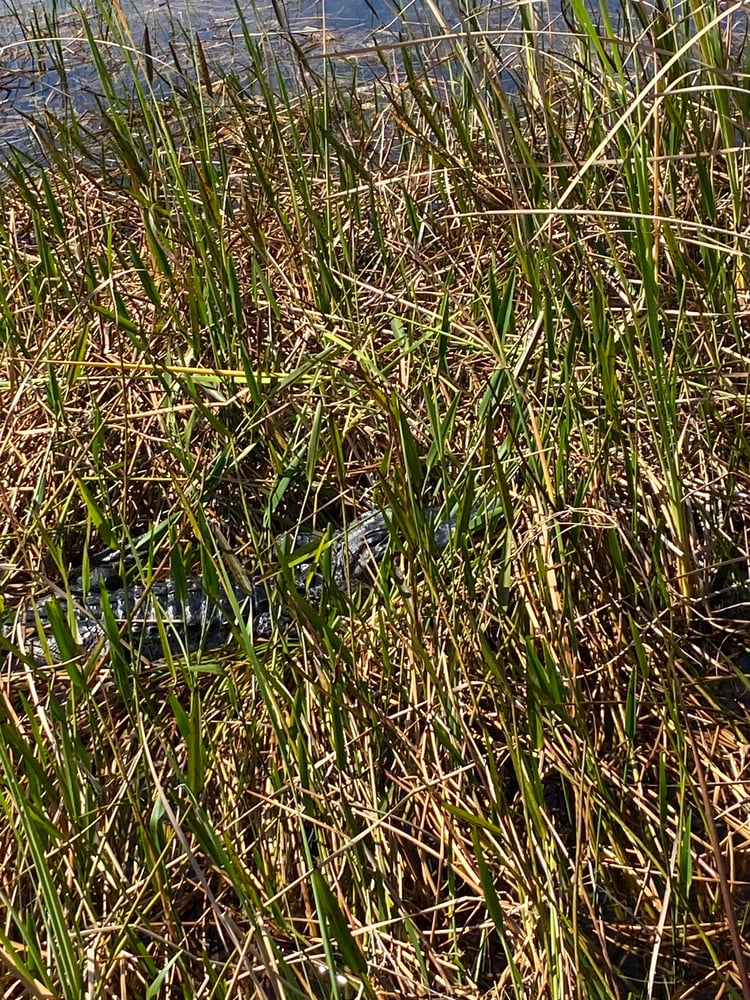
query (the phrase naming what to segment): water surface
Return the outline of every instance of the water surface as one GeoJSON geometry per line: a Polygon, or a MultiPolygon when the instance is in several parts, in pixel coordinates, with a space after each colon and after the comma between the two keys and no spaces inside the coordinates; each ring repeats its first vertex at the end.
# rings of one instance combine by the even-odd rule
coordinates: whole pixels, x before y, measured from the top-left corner
{"type": "MultiPolygon", "coordinates": [[[[95,106],[102,93],[79,10],[84,11],[88,27],[112,72],[124,66],[123,82],[129,77],[119,40],[129,41],[132,55],[143,65],[144,52],[152,54],[150,64],[165,81],[181,73],[200,75],[203,69],[196,59],[196,39],[211,70],[246,69],[249,63],[245,32],[284,63],[295,45],[317,67],[338,55],[338,64],[357,66],[360,76],[383,67],[377,50],[396,53],[405,39],[465,30],[466,17],[451,0],[410,0],[398,11],[395,0],[280,0],[241,5],[241,16],[232,0],[211,0],[191,3],[186,0],[138,3],[133,0],[97,4],[95,0],[85,0],[78,10],[69,0],[0,0],[0,138],[18,142],[28,130],[26,116],[60,115],[72,104],[77,111],[95,106]]],[[[517,0],[481,0],[484,5],[473,10],[475,27],[501,32],[511,29],[518,21],[517,0]]],[[[536,5],[543,24],[555,19],[556,14],[544,5],[536,5]]]]}
{"type": "MultiPolygon", "coordinates": [[[[139,70],[145,69],[144,54],[150,53],[149,64],[155,89],[179,85],[179,77],[199,77],[204,74],[203,55],[210,74],[234,69],[246,74],[250,63],[245,32],[261,45],[268,58],[280,58],[283,67],[298,64],[291,51],[303,52],[313,67],[357,68],[360,79],[368,73],[382,71],[382,55],[397,62],[399,47],[405,39],[431,38],[440,33],[462,33],[468,26],[493,33],[493,41],[506,57],[510,73],[517,62],[521,6],[533,14],[537,29],[545,34],[545,47],[558,49],[568,35],[562,0],[463,0],[463,8],[453,0],[264,0],[238,6],[231,0],[143,0],[84,0],[77,9],[70,0],[0,0],[0,143],[29,143],[30,119],[44,119],[46,113],[62,118],[71,107],[78,113],[99,108],[104,98],[80,11],[85,12],[86,24],[111,72],[120,82],[126,98],[133,81],[122,44],[123,37],[139,70]]],[[[607,0],[614,25],[626,20],[637,24],[634,4],[607,0]]],[[[650,18],[652,7],[639,2],[640,17],[650,18]]],[[[588,0],[597,12],[597,0],[588,0]]],[[[680,4],[672,7],[678,17],[680,4]]]]}

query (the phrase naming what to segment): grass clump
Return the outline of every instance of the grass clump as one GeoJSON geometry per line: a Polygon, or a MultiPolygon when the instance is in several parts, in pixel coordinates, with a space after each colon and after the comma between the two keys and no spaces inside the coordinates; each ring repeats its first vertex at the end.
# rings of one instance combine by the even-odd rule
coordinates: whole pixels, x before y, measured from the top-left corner
{"type": "Polygon", "coordinates": [[[113,653],[41,668],[19,663],[6,636],[0,735],[0,960],[6,997],[229,996],[750,997],[745,947],[748,893],[748,439],[746,74],[733,14],[691,3],[678,8],[627,7],[618,23],[571,4],[566,45],[553,44],[527,17],[505,41],[467,16],[459,33],[437,19],[435,37],[382,54],[383,72],[358,81],[300,54],[295,87],[245,33],[250,78],[210,75],[204,55],[164,96],[146,62],[133,55],[126,103],[89,31],[103,98],[98,116],[47,117],[37,152],[8,159],[0,192],[1,497],[6,613],[101,550],[158,523],[141,574],[201,572],[218,591],[239,565],[269,573],[275,540],[282,531],[343,525],[372,506],[391,508],[397,528],[393,570],[369,596],[314,610],[290,598],[299,629],[257,646],[244,634],[230,647],[145,666],[113,653]],[[472,509],[496,513],[483,531],[457,530],[444,554],[430,548],[424,512],[437,506],[466,522],[472,509]]]}

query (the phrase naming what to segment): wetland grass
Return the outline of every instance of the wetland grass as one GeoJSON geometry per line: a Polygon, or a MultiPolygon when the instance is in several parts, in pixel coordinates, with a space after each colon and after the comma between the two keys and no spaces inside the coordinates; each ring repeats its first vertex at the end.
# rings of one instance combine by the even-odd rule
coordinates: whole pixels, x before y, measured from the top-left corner
{"type": "Polygon", "coordinates": [[[242,630],[231,647],[145,666],[112,654],[45,668],[20,665],[4,640],[0,737],[0,981],[6,998],[231,997],[750,998],[747,964],[750,855],[747,613],[749,526],[747,68],[731,8],[627,6],[617,23],[573,0],[564,48],[526,19],[505,41],[465,13],[458,31],[435,11],[437,37],[381,52],[381,70],[357,80],[302,52],[292,78],[245,29],[248,73],[218,73],[196,43],[193,70],[180,73],[133,47],[117,9],[101,11],[126,49],[126,90],[111,77],[101,41],[81,26],[99,76],[100,112],[40,120],[37,149],[8,157],[0,190],[0,535],[5,613],[97,552],[161,525],[140,565],[143,577],[201,571],[218,591],[242,567],[269,569],[274,537],[299,525],[341,525],[372,506],[391,507],[397,528],[391,575],[367,598],[320,611],[295,602],[299,631],[256,646],[242,630]],[[456,536],[440,555],[427,544],[424,509],[437,506],[465,515],[485,500],[503,513],[507,528],[456,536]]]}

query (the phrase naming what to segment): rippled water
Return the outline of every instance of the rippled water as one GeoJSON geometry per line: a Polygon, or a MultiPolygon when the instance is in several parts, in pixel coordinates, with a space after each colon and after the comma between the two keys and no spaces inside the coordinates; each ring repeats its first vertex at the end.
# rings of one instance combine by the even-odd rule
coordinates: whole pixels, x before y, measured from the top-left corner
{"type": "MultiPolygon", "coordinates": [[[[164,2],[125,0],[82,0],[89,29],[116,80],[119,76],[125,95],[132,82],[122,47],[114,42],[130,32],[131,52],[144,68],[143,54],[150,51],[155,87],[173,85],[182,76],[199,76],[205,71],[196,61],[196,38],[213,72],[235,68],[242,74],[250,62],[242,28],[284,63],[295,44],[316,67],[322,66],[322,58],[339,53],[338,64],[357,64],[360,76],[381,66],[376,49],[391,46],[396,54],[400,40],[447,31],[461,31],[465,19],[455,0],[275,0],[260,0],[254,5],[241,4],[242,17],[232,0],[168,0],[164,2]]],[[[29,117],[37,119],[46,112],[60,116],[72,105],[79,111],[96,108],[102,91],[82,22],[69,0],[0,0],[0,147],[29,142],[29,117]]],[[[475,26],[496,31],[512,55],[511,41],[519,22],[519,3],[533,7],[539,28],[563,38],[566,30],[559,0],[477,0],[475,26]]],[[[614,22],[626,14],[628,0],[609,2],[614,22]]],[[[461,0],[465,12],[468,0],[461,0]]]]}
{"type": "MultiPolygon", "coordinates": [[[[113,41],[122,37],[122,26],[126,24],[132,40],[132,52],[143,59],[143,52],[151,51],[156,77],[173,80],[181,74],[200,75],[202,68],[194,65],[197,38],[211,68],[244,70],[249,62],[242,22],[253,38],[283,60],[295,44],[319,67],[324,54],[340,53],[339,62],[356,63],[361,73],[380,65],[375,47],[397,46],[400,40],[439,30],[440,19],[448,30],[461,30],[461,17],[452,0],[409,0],[398,13],[395,0],[298,0],[241,7],[242,18],[231,0],[189,3],[184,0],[138,3],[133,0],[110,0],[110,24],[96,0],[84,0],[89,28],[115,77],[124,63],[122,48],[113,41]]],[[[95,107],[101,90],[80,16],[66,0],[0,0],[0,139],[16,143],[28,138],[27,116],[61,115],[72,102],[78,110],[95,107]]],[[[500,30],[509,26],[518,11],[514,0],[483,0],[487,5],[478,16],[478,24],[500,30]]],[[[127,68],[121,78],[127,87],[127,68]]]]}

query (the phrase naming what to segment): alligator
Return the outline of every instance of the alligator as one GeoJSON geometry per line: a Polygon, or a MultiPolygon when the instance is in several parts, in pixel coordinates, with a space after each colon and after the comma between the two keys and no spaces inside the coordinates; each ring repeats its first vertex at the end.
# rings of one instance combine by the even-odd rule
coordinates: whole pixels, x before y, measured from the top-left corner
{"type": "MultiPolygon", "coordinates": [[[[221,594],[211,593],[201,577],[174,578],[127,584],[127,568],[136,564],[133,553],[112,552],[92,560],[85,586],[83,574],[74,577],[59,595],[65,597],[69,611],[66,616],[57,594],[45,595],[16,616],[15,623],[3,626],[4,639],[29,663],[55,663],[75,655],[87,656],[108,646],[107,636],[119,631],[121,647],[128,657],[151,661],[163,658],[167,649],[174,654],[221,647],[235,636],[238,623],[241,619],[255,640],[269,640],[276,629],[294,627],[288,599],[296,593],[308,606],[325,608],[327,597],[333,594],[351,595],[372,588],[395,533],[391,512],[370,511],[329,538],[317,536],[317,555],[324,554],[324,558],[308,558],[311,535],[285,540],[287,573],[282,569],[269,576],[256,575],[240,584],[216,585],[221,594]]],[[[430,510],[426,520],[433,545],[438,552],[447,546],[458,524],[456,515],[440,519],[430,510]]]]}

